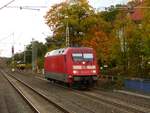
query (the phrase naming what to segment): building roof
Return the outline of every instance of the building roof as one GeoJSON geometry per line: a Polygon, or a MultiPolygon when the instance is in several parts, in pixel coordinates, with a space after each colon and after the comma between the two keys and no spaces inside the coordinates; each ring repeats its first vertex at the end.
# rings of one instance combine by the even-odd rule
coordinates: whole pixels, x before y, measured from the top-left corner
{"type": "Polygon", "coordinates": [[[143,13],[142,8],[141,8],[144,2],[144,0],[138,0],[140,1],[136,4],[135,5],[133,8],[131,15],[131,19],[134,21],[141,21],[143,17],[143,13]]]}
{"type": "Polygon", "coordinates": [[[131,19],[134,21],[141,21],[143,17],[143,15],[141,9],[137,8],[135,8],[134,10],[133,8],[133,13],[131,15],[131,19]]]}

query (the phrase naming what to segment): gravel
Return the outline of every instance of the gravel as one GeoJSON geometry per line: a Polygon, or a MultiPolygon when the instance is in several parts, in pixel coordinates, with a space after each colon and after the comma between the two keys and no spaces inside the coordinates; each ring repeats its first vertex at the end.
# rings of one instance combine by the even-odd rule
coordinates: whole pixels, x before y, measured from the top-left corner
{"type": "Polygon", "coordinates": [[[142,107],[149,108],[150,106],[150,99],[142,98],[137,96],[129,95],[121,93],[114,92],[110,91],[111,92],[106,92],[98,90],[93,90],[92,92],[103,95],[109,97],[113,98],[112,97],[115,99],[118,99],[122,101],[127,102],[127,103],[137,105],[142,107]]]}
{"type": "Polygon", "coordinates": [[[78,94],[71,90],[62,88],[57,86],[58,85],[54,85],[48,81],[44,80],[41,80],[36,77],[38,76],[33,76],[32,74],[24,75],[19,74],[15,74],[15,76],[24,81],[30,85],[35,88],[39,91],[40,91],[46,95],[50,98],[61,103],[66,107],[77,113],[126,113],[127,111],[126,112],[122,110],[119,108],[117,108],[112,105],[104,103],[100,101],[93,100],[85,96],[78,94]]]}

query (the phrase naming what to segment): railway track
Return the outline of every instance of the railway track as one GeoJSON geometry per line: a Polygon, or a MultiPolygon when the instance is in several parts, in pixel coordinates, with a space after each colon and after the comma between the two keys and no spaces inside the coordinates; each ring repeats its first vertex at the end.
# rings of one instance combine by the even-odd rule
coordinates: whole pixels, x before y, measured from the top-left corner
{"type": "MultiPolygon", "coordinates": [[[[84,96],[91,100],[102,104],[102,103],[106,105],[111,106],[117,109],[118,109],[119,107],[120,111],[128,113],[150,113],[150,110],[147,104],[147,107],[143,106],[141,106],[135,103],[136,104],[130,103],[129,99],[128,101],[125,101],[120,99],[121,97],[120,98],[116,96],[111,96],[111,94],[108,94],[108,92],[92,91],[80,91],[72,89],[70,90],[74,91],[72,92],[80,96],[84,96]]],[[[65,89],[69,89],[68,88],[58,84],[54,84],[65,89]]],[[[113,113],[113,111],[111,112],[113,113]]]]}
{"type": "Polygon", "coordinates": [[[99,95],[99,94],[102,95],[106,96],[110,98],[116,99],[120,101],[123,101],[127,103],[139,106],[144,108],[149,109],[150,103],[150,97],[148,96],[141,95],[133,93],[135,94],[132,93],[132,96],[131,94],[127,92],[123,93],[116,90],[111,91],[107,92],[105,92],[99,89],[95,88],[91,90],[93,91],[91,92],[93,92],[99,95]]]}
{"type": "MultiPolygon", "coordinates": [[[[33,77],[34,82],[32,85],[31,81],[26,80],[26,78],[28,79],[28,77],[25,77],[28,74],[24,74],[23,73],[21,78],[21,74],[18,74],[18,76],[16,72],[15,76],[16,74],[18,78],[24,80],[29,84],[32,86],[36,85],[36,83],[37,85],[36,80],[37,82],[43,80],[45,84],[45,82],[49,83],[49,85],[52,85],[50,86],[56,88],[56,92],[54,91],[50,92],[43,87],[42,89],[44,94],[48,95],[48,94],[52,96],[54,94],[50,94],[54,92],[56,96],[56,98],[60,97],[59,98],[58,100],[67,105],[69,109],[70,109],[77,113],[128,113],[126,112],[122,112],[124,111],[118,110],[117,106],[115,109],[114,106],[106,105],[106,103],[102,103],[97,101],[94,101],[89,98],[86,97],[88,96],[84,96],[78,95],[71,89],[69,89],[65,87],[59,87],[62,85],[52,84],[48,81],[44,79],[37,79],[37,77],[33,77]],[[58,91],[61,95],[57,94],[58,91]],[[25,75],[24,77],[23,76],[24,75],[25,75]]],[[[44,87],[48,87],[48,83],[47,86],[44,87]]],[[[30,75],[29,79],[30,77],[31,77],[30,75]]],[[[42,82],[41,83],[42,85],[42,82]]]]}
{"type": "Polygon", "coordinates": [[[5,77],[10,83],[25,100],[31,107],[34,111],[34,112],[39,113],[51,113],[49,112],[56,113],[75,113],[71,111],[70,111],[65,108],[64,109],[60,103],[57,103],[51,100],[47,97],[41,93],[37,91],[33,88],[24,82],[18,79],[10,74],[7,73],[1,70],[1,71],[5,77]]]}
{"type": "Polygon", "coordinates": [[[11,113],[9,112],[14,113],[35,113],[34,109],[32,109],[32,108],[25,100],[15,89],[8,81],[4,76],[3,73],[2,74],[0,70],[0,113],[11,113]]]}
{"type": "MultiPolygon", "coordinates": [[[[132,102],[131,104],[129,100],[126,101],[119,99],[124,97],[120,97],[120,98],[116,96],[110,96],[112,95],[107,93],[109,92],[105,93],[107,92],[93,91],[95,92],[91,91],[80,91],[72,89],[71,89],[75,94],[80,96],[84,96],[92,101],[94,101],[98,103],[99,103],[103,104],[102,103],[107,106],[110,106],[114,108],[118,109],[122,112],[129,113],[150,113],[150,109],[147,104],[146,108],[143,104],[143,106],[141,106],[136,103],[133,104],[132,102]]],[[[68,88],[58,84],[55,85],[59,85],[58,86],[66,89],[68,89],[68,88]]],[[[111,112],[113,113],[113,111],[111,112]]]]}
{"type": "Polygon", "coordinates": [[[103,102],[116,107],[122,110],[123,111],[127,111],[125,112],[132,113],[130,112],[135,113],[150,113],[150,109],[148,108],[143,107],[133,104],[132,104],[128,102],[123,101],[109,96],[98,93],[90,92],[81,92],[83,93],[79,93],[86,96],[96,101],[103,102]]]}
{"type": "MultiPolygon", "coordinates": [[[[87,99],[96,102],[94,103],[98,103],[106,106],[109,107],[116,109],[117,109],[121,112],[118,113],[150,113],[150,109],[147,107],[141,106],[137,104],[138,105],[131,103],[129,102],[131,101],[126,101],[116,98],[118,97],[110,96],[112,94],[107,94],[108,92],[103,93],[101,92],[98,93],[94,91],[95,92],[91,91],[79,91],[71,89],[73,91],[70,93],[73,93],[77,95],[78,96],[83,97],[87,99]]],[[[53,84],[55,85],[63,88],[68,90],[68,88],[58,84],[53,84]]],[[[112,110],[112,113],[116,113],[116,112],[112,110]]],[[[73,104],[78,104],[76,103],[75,103],[73,104]]]]}

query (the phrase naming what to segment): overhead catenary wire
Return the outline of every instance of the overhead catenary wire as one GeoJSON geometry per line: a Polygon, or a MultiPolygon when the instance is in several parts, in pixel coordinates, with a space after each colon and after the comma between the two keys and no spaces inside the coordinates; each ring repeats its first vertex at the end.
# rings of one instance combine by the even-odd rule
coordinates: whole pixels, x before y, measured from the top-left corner
{"type": "Polygon", "coordinates": [[[3,8],[17,8],[21,10],[23,9],[32,10],[40,10],[42,8],[47,8],[47,6],[9,6],[11,3],[15,1],[16,0],[11,0],[11,1],[7,3],[1,7],[0,8],[1,11],[3,8]]]}
{"type": "Polygon", "coordinates": [[[17,8],[21,10],[23,9],[32,10],[40,10],[42,8],[47,8],[47,6],[5,6],[8,8],[17,8]]]}
{"type": "Polygon", "coordinates": [[[9,35],[0,39],[0,43],[1,42],[6,39],[11,37],[9,36],[12,36],[13,34],[14,33],[10,33],[9,35]]]}
{"type": "Polygon", "coordinates": [[[10,1],[1,7],[0,6],[0,10],[1,10],[9,5],[16,0],[12,0],[10,1]]]}

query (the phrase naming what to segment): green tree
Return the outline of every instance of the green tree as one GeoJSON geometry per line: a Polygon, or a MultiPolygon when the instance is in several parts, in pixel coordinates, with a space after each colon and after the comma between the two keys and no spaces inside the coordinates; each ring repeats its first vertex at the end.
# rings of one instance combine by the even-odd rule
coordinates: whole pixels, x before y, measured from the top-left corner
{"type": "Polygon", "coordinates": [[[47,13],[45,17],[46,21],[46,22],[52,30],[53,31],[55,40],[59,40],[56,38],[60,38],[63,46],[65,46],[65,39],[66,27],[67,23],[68,23],[70,35],[70,45],[73,46],[81,46],[81,40],[87,37],[87,32],[91,27],[92,26],[96,24],[96,16],[95,18],[93,17],[94,13],[94,9],[90,6],[86,0],[80,0],[80,2],[72,5],[67,5],[69,4],[63,3],[57,4],[53,6],[52,7],[47,13]]]}
{"type": "MultiPolygon", "coordinates": [[[[80,2],[76,4],[70,5],[63,3],[57,4],[53,6],[52,7],[47,13],[45,17],[46,21],[49,26],[53,31],[54,35],[53,38],[49,38],[46,40],[50,42],[47,42],[52,44],[50,46],[53,48],[61,47],[65,46],[65,33],[67,22],[68,22],[70,34],[70,40],[71,46],[84,46],[93,47],[97,53],[98,60],[102,61],[110,59],[109,58],[109,52],[110,46],[112,43],[112,39],[110,33],[111,35],[112,28],[109,22],[105,20],[104,16],[106,17],[105,15],[98,12],[95,12],[94,8],[91,7],[86,0],[81,0],[80,2]],[[61,42],[61,45],[57,45],[57,42],[61,42]],[[64,17],[68,16],[68,18],[66,18],[64,17]]],[[[115,13],[113,13],[107,14],[112,16],[115,13]]],[[[112,22],[115,17],[112,17],[112,22]]]]}
{"type": "Polygon", "coordinates": [[[146,68],[145,63],[148,61],[149,57],[149,44],[150,46],[149,39],[150,39],[149,34],[150,33],[149,28],[149,17],[148,10],[149,9],[145,10],[145,15],[143,19],[139,21],[133,21],[131,17],[130,16],[130,12],[128,9],[127,11],[125,10],[119,11],[119,12],[115,21],[115,27],[114,32],[115,34],[117,30],[117,36],[116,34],[117,39],[112,49],[112,59],[116,59],[115,61],[119,64],[116,64],[120,67],[124,67],[124,73],[125,73],[132,76],[136,76],[143,77],[147,76],[148,72],[145,71],[146,68]]]}
{"type": "Polygon", "coordinates": [[[149,0],[145,0],[143,6],[143,7],[147,7],[143,10],[142,9],[143,13],[143,20],[140,26],[142,30],[143,33],[142,34],[144,40],[143,41],[143,47],[144,45],[143,54],[143,62],[144,70],[146,77],[149,77],[150,79],[150,64],[147,62],[150,62],[150,20],[149,22],[150,18],[150,14],[149,9],[148,7],[150,6],[150,2],[149,0]]]}

